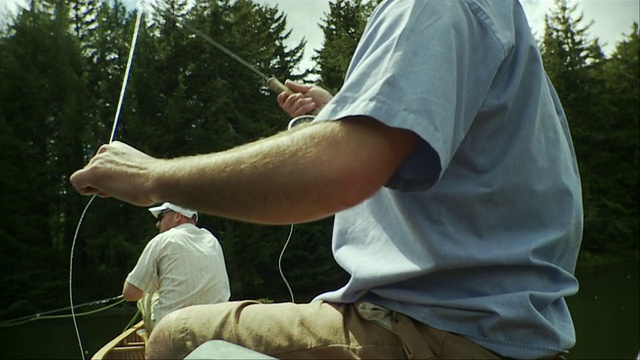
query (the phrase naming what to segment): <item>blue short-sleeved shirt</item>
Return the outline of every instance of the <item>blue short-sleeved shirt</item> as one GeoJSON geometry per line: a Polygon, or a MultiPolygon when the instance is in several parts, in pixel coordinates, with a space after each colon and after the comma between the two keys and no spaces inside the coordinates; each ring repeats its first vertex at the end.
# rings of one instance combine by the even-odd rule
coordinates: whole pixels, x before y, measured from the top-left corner
{"type": "Polygon", "coordinates": [[[358,115],[368,116],[393,127],[408,129],[422,137],[419,144],[383,188],[358,206],[336,214],[332,248],[337,261],[352,277],[342,289],[320,295],[318,299],[339,302],[369,301],[408,315],[435,328],[457,333],[501,355],[516,358],[532,358],[551,355],[569,349],[575,342],[574,328],[564,298],[577,292],[578,284],[573,274],[582,233],[582,206],[580,180],[571,139],[562,107],[542,65],[540,54],[520,4],[515,0],[385,0],[373,14],[352,60],[342,89],[317,117],[316,121],[335,120],[358,115]]]}

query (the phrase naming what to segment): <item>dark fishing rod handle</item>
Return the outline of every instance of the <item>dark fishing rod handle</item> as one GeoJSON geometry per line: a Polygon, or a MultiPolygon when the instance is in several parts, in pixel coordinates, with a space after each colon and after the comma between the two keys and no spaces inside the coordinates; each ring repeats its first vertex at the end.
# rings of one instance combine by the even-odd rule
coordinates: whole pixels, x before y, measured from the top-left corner
{"type": "Polygon", "coordinates": [[[268,86],[274,93],[279,94],[283,92],[286,92],[291,93],[290,89],[287,87],[276,78],[272,77],[266,80],[267,87],[268,86]]]}

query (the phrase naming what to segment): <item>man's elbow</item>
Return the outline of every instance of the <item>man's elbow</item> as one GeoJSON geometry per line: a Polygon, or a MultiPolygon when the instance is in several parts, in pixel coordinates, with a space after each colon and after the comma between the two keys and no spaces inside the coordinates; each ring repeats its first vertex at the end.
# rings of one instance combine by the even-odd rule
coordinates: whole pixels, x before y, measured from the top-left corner
{"type": "Polygon", "coordinates": [[[142,297],[137,297],[130,294],[124,293],[122,294],[125,301],[136,301],[140,299],[142,297]]]}
{"type": "Polygon", "coordinates": [[[127,301],[136,301],[143,297],[143,291],[134,286],[130,284],[125,284],[125,286],[122,293],[123,298],[127,301]]]}

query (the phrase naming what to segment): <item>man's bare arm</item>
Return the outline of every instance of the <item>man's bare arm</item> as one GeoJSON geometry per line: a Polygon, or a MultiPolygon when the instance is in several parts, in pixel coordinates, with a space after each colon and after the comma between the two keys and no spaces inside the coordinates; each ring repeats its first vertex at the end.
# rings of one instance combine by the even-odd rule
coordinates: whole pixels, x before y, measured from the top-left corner
{"type": "Polygon", "coordinates": [[[78,190],[87,194],[96,193],[102,196],[111,196],[139,205],[148,205],[166,200],[213,215],[257,223],[278,224],[305,222],[322,218],[355,205],[370,196],[384,184],[417,143],[417,135],[406,130],[391,128],[365,116],[340,120],[321,122],[218,153],[164,160],[152,158],[120,143],[110,145],[102,149],[86,168],[75,173],[71,180],[78,190]]]}

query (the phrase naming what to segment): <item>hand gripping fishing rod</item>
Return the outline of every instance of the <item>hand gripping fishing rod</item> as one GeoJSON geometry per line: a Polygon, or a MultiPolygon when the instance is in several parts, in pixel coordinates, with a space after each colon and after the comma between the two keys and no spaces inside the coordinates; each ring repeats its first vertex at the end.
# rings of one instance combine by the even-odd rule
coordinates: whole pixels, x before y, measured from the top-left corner
{"type": "MultiPolygon", "coordinates": [[[[227,48],[214,40],[203,32],[185,23],[181,24],[199,37],[223,52],[262,78],[267,86],[275,93],[278,94],[282,92],[291,92],[288,88],[275,77],[270,77],[263,73],[227,48]]],[[[179,22],[177,18],[171,14],[168,15],[177,22],[179,22]]]]}

